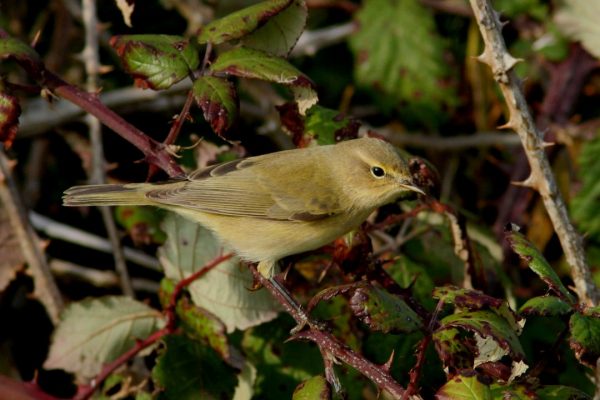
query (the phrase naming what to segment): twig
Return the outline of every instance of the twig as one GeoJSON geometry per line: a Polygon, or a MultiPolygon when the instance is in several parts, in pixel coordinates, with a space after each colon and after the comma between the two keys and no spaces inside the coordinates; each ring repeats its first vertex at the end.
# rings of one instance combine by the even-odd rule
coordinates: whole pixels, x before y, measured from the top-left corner
{"type": "Polygon", "coordinates": [[[182,109],[175,120],[174,120],[168,135],[163,142],[166,145],[170,145],[175,142],[176,138],[177,138],[185,120],[189,115],[189,111],[194,99],[193,92],[190,90],[187,95],[186,100],[182,109]]]}
{"type": "Polygon", "coordinates": [[[472,16],[471,10],[466,6],[462,0],[441,0],[419,0],[424,5],[440,11],[461,16],[469,17],[472,16]]]}
{"type": "Polygon", "coordinates": [[[412,394],[418,392],[418,384],[425,361],[425,353],[430,342],[431,343],[433,331],[439,323],[438,320],[439,311],[444,307],[444,302],[441,298],[437,304],[436,308],[430,317],[425,337],[420,342],[417,348],[417,359],[415,364],[409,373],[410,381],[405,394],[402,399],[403,400],[407,399],[412,394]]]}
{"type": "MultiPolygon", "coordinates": [[[[130,87],[99,93],[99,100],[106,106],[118,110],[136,107],[135,109],[143,108],[145,110],[163,110],[178,107],[181,103],[182,98],[181,94],[191,89],[191,81],[184,80],[163,91],[144,90],[134,87],[130,87]]],[[[27,100],[23,107],[23,112],[20,118],[19,132],[17,140],[38,135],[54,127],[79,119],[85,114],[84,110],[69,102],[59,100],[52,103],[40,98],[27,100]]]]}
{"type": "MultiPolygon", "coordinates": [[[[53,93],[75,104],[96,117],[105,125],[117,133],[136,147],[144,154],[146,161],[162,169],[171,177],[185,174],[180,166],[174,161],[171,155],[164,146],[127,122],[99,101],[96,95],[84,91],[66,82],[46,68],[43,63],[38,60],[22,56],[17,61],[28,75],[53,93]]],[[[4,30],[0,29],[0,38],[10,37],[4,30]]]]}
{"type": "Polygon", "coordinates": [[[410,381],[406,391],[401,400],[407,400],[412,395],[418,393],[418,383],[425,360],[425,354],[426,350],[432,339],[431,333],[427,333],[425,337],[421,340],[417,346],[417,358],[416,362],[414,366],[409,373],[410,381]]]}
{"type": "MultiPolygon", "coordinates": [[[[52,274],[58,278],[65,276],[71,280],[82,281],[94,286],[95,287],[101,287],[110,288],[119,287],[119,278],[115,272],[110,270],[99,270],[79,265],[63,260],[53,258],[49,263],[52,274]]],[[[137,278],[132,278],[132,284],[135,290],[151,293],[157,293],[159,289],[159,284],[155,281],[147,279],[137,278]]]]}
{"type": "Polygon", "coordinates": [[[24,256],[27,261],[30,271],[34,278],[35,292],[37,296],[46,308],[49,316],[53,323],[57,324],[59,320],[59,315],[63,307],[63,302],[60,293],[48,266],[45,256],[40,247],[40,240],[28,222],[27,215],[20,197],[15,183],[12,177],[10,164],[4,151],[4,147],[0,143],[0,199],[7,212],[11,225],[17,236],[24,256]]]}
{"type": "Polygon", "coordinates": [[[439,151],[458,151],[470,148],[476,148],[496,146],[508,146],[512,147],[521,145],[518,137],[504,132],[477,132],[471,135],[458,135],[445,137],[433,136],[415,132],[404,132],[388,127],[379,127],[375,128],[364,125],[360,130],[360,132],[374,131],[383,136],[394,145],[402,147],[407,146],[418,148],[424,148],[439,151]]]}
{"type": "Polygon", "coordinates": [[[379,389],[390,394],[392,398],[399,399],[404,395],[405,389],[393,379],[391,375],[384,367],[374,364],[355,352],[336,338],[322,331],[310,329],[298,333],[292,338],[308,340],[316,343],[322,354],[329,354],[337,360],[341,361],[349,365],[361,373],[374,382],[379,389]]]}
{"type": "Polygon", "coordinates": [[[501,24],[497,13],[491,6],[487,0],[469,0],[485,44],[485,49],[478,59],[490,66],[494,77],[501,89],[510,113],[509,122],[504,126],[514,130],[519,136],[528,159],[531,170],[530,176],[520,184],[534,189],[540,194],[565,254],[567,262],[571,267],[571,273],[577,294],[582,302],[593,305],[597,303],[598,296],[585,255],[580,236],[575,230],[569,219],[568,213],[544,150],[547,145],[534,123],[513,68],[518,61],[508,53],[504,40],[501,34],[501,24]]]}
{"type": "Polygon", "coordinates": [[[343,41],[354,32],[357,28],[356,24],[352,22],[331,26],[319,30],[305,31],[300,36],[296,45],[292,51],[289,57],[310,56],[315,55],[320,49],[343,41]]]}
{"type": "MultiPolygon", "coordinates": [[[[112,248],[109,242],[104,238],[53,220],[30,210],[29,215],[30,221],[34,228],[45,233],[49,237],[80,245],[89,248],[107,253],[111,252],[112,248]]],[[[124,255],[126,259],[140,265],[154,270],[161,271],[161,268],[157,259],[135,249],[126,247],[124,250],[124,255]]]]}
{"type": "MultiPolygon", "coordinates": [[[[83,52],[83,58],[87,75],[86,90],[93,93],[98,91],[98,71],[100,67],[98,37],[98,25],[95,0],[82,0],[82,19],[85,30],[85,44],[83,52]]],[[[115,270],[119,276],[121,289],[125,295],[134,298],[135,294],[129,274],[115,223],[112,214],[112,208],[100,207],[102,218],[110,241],[115,262],[115,270]]],[[[90,180],[92,184],[101,184],[106,182],[105,169],[105,161],[101,133],[100,121],[91,115],[87,115],[85,119],[88,126],[92,152],[92,170],[90,174],[90,180]]]]}

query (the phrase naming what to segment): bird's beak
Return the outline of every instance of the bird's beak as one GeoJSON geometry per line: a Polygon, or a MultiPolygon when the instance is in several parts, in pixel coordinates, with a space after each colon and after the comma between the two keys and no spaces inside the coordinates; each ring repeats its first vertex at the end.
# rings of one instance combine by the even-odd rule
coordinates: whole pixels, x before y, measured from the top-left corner
{"type": "Polygon", "coordinates": [[[405,182],[407,181],[403,181],[399,183],[399,185],[400,187],[406,190],[413,191],[425,196],[426,196],[426,193],[424,191],[417,187],[412,184],[412,182],[408,183],[405,182]]]}

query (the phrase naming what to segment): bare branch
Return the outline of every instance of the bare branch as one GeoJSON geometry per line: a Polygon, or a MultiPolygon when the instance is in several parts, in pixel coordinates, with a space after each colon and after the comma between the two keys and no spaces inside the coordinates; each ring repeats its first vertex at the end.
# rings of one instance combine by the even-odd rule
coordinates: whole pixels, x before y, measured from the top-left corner
{"type": "Polygon", "coordinates": [[[42,249],[40,240],[28,221],[26,212],[18,192],[17,187],[12,177],[10,162],[6,156],[3,145],[0,144],[0,199],[7,212],[11,225],[17,236],[23,253],[35,282],[35,293],[46,308],[51,320],[56,324],[59,320],[59,315],[63,307],[62,297],[55,282],[42,249]]]}
{"type": "Polygon", "coordinates": [[[493,10],[488,0],[469,0],[485,44],[484,52],[477,58],[482,62],[488,64],[503,94],[510,113],[509,121],[504,127],[512,129],[518,134],[528,159],[531,170],[530,176],[522,183],[536,190],[540,194],[565,254],[567,262],[571,267],[571,272],[577,294],[582,302],[589,304],[596,304],[598,299],[597,289],[593,282],[590,270],[586,260],[580,236],[576,231],[570,221],[566,207],[558,188],[548,160],[545,153],[546,144],[543,140],[543,136],[536,127],[526,102],[518,79],[513,69],[514,65],[519,61],[508,53],[501,31],[502,26],[497,12],[493,10]]]}
{"type": "MultiPolygon", "coordinates": [[[[95,0],[82,0],[82,19],[85,30],[85,46],[83,52],[83,57],[87,78],[86,88],[88,92],[98,92],[98,72],[100,68],[98,36],[98,25],[95,0]]],[[[112,215],[112,208],[100,207],[102,218],[110,241],[115,262],[115,268],[119,276],[122,290],[125,295],[133,298],[135,295],[120,242],[115,222],[112,215]]],[[[85,119],[88,126],[92,151],[92,171],[88,171],[90,176],[91,184],[101,184],[106,182],[105,163],[101,133],[100,121],[92,115],[86,115],[85,119]]]]}
{"type": "MultiPolygon", "coordinates": [[[[61,240],[106,253],[112,253],[112,248],[109,242],[104,238],[59,222],[53,220],[30,210],[29,215],[30,222],[35,229],[43,232],[49,237],[61,240]]],[[[126,259],[137,264],[154,270],[161,271],[159,263],[157,259],[135,249],[125,247],[124,250],[124,255],[126,259]]]]}

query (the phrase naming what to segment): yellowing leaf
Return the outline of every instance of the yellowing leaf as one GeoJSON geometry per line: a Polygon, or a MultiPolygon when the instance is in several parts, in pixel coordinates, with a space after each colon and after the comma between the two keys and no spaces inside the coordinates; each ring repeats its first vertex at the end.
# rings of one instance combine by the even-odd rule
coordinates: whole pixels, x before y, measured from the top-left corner
{"type": "Polygon", "coordinates": [[[144,339],[165,324],[161,313],[140,302],[124,296],[112,296],[95,299],[89,299],[70,304],[61,315],[61,321],[53,335],[49,355],[43,367],[47,369],[62,369],[75,374],[81,379],[88,379],[97,375],[104,364],[112,361],[135,345],[136,340],[144,339]]]}

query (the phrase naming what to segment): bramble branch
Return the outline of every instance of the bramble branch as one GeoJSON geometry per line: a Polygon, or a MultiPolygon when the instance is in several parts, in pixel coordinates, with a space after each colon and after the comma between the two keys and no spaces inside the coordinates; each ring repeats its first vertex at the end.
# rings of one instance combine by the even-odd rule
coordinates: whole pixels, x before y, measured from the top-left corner
{"type": "Polygon", "coordinates": [[[560,193],[544,149],[550,144],[543,142],[543,137],[535,125],[513,67],[519,61],[509,54],[501,33],[502,24],[499,20],[499,15],[491,6],[488,0],[469,0],[485,44],[485,49],[478,59],[489,66],[503,94],[510,113],[509,121],[502,127],[512,129],[519,135],[531,169],[530,177],[518,184],[535,189],[540,194],[565,254],[567,262],[571,267],[571,273],[577,294],[583,303],[597,305],[598,297],[597,289],[593,282],[580,237],[571,223],[564,201],[560,193]]]}
{"type": "MultiPolygon", "coordinates": [[[[46,68],[42,62],[23,56],[16,61],[27,73],[33,79],[44,88],[48,89],[54,94],[71,102],[97,118],[106,126],[113,130],[140,150],[144,155],[147,162],[158,167],[166,172],[171,177],[183,175],[183,171],[175,161],[169,152],[167,146],[154,140],[141,131],[130,124],[117,114],[100,102],[96,94],[86,92],[66,82],[46,68]]],[[[0,39],[10,37],[5,31],[0,28],[0,39]]]]}

